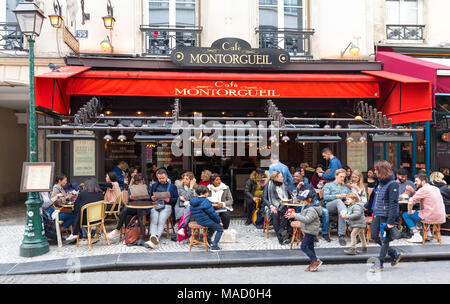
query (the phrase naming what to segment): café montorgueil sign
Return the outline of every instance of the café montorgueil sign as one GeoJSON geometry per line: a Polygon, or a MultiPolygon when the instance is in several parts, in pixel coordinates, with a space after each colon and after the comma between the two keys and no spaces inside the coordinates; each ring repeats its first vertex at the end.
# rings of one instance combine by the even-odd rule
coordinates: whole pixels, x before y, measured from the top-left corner
{"type": "Polygon", "coordinates": [[[190,47],[180,46],[175,48],[171,55],[171,59],[175,64],[183,66],[232,67],[242,67],[267,68],[280,67],[289,62],[289,53],[284,50],[268,48],[253,49],[247,41],[236,38],[222,38],[214,42],[210,48],[198,47],[190,47]]]}

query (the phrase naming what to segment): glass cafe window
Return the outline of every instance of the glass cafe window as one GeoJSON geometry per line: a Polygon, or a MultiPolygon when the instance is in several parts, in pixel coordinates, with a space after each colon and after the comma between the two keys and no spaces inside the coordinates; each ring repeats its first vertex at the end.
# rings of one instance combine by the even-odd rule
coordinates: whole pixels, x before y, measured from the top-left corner
{"type": "Polygon", "coordinates": [[[149,1],[149,24],[152,26],[158,26],[160,27],[169,26],[169,1],[167,0],[165,1],[149,1]]]}

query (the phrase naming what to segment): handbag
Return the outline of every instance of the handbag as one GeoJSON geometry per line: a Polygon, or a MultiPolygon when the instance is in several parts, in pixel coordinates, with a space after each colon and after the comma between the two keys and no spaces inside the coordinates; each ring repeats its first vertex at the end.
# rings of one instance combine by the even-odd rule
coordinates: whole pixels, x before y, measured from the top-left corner
{"type": "Polygon", "coordinates": [[[137,240],[139,239],[140,235],[140,224],[138,216],[134,216],[129,222],[126,227],[125,230],[125,244],[128,245],[134,245],[137,240]]]}

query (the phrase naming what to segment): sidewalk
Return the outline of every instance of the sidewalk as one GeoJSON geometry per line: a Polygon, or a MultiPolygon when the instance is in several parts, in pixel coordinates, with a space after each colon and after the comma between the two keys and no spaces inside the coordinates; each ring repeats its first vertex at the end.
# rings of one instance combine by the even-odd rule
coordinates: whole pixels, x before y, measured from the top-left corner
{"type": "MultiPolygon", "coordinates": [[[[104,240],[92,245],[92,250],[88,250],[87,245],[64,245],[60,249],[55,245],[50,245],[50,252],[41,256],[30,258],[19,257],[19,247],[23,238],[25,215],[25,207],[19,206],[14,208],[6,207],[0,211],[0,274],[14,274],[56,272],[67,271],[74,263],[80,266],[82,271],[106,269],[134,268],[221,266],[229,266],[289,264],[307,264],[307,258],[296,245],[292,251],[289,245],[280,245],[273,231],[269,231],[269,239],[264,233],[253,226],[244,226],[244,219],[232,219],[230,229],[235,229],[237,233],[236,243],[226,243],[220,244],[223,250],[218,253],[206,252],[203,246],[195,245],[190,253],[187,240],[181,243],[170,241],[164,235],[158,248],[153,250],[138,246],[125,246],[117,241],[108,246],[104,240]]],[[[425,246],[418,244],[412,244],[403,239],[395,241],[391,244],[405,253],[405,259],[441,259],[450,258],[450,236],[443,236],[443,246],[439,246],[437,241],[428,242],[425,246]]],[[[379,246],[373,243],[369,244],[369,253],[364,255],[350,256],[344,254],[343,250],[348,247],[339,246],[336,235],[332,235],[332,243],[327,243],[322,238],[316,246],[318,256],[328,263],[357,262],[365,262],[379,252],[379,246]]]]}

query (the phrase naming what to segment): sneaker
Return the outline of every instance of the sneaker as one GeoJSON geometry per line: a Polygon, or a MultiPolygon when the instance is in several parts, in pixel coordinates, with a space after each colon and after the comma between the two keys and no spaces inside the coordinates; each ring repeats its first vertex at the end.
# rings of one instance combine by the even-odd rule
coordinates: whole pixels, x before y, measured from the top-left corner
{"type": "Polygon", "coordinates": [[[309,265],[308,266],[305,270],[306,271],[311,271],[311,267],[313,263],[312,263],[309,265]]]}
{"type": "Polygon", "coordinates": [[[216,247],[211,247],[210,250],[212,252],[217,252],[221,250],[222,249],[218,246],[214,246],[216,247]]]}
{"type": "Polygon", "coordinates": [[[156,235],[152,235],[150,238],[150,243],[151,241],[154,245],[158,245],[159,244],[159,240],[157,236],[156,235]]]}
{"type": "Polygon", "coordinates": [[[72,234],[70,234],[64,241],[64,243],[69,244],[75,242],[77,240],[77,236],[72,234]]]}
{"type": "Polygon", "coordinates": [[[313,272],[317,271],[318,269],[323,263],[321,260],[316,260],[318,261],[314,261],[311,265],[310,271],[313,272]]]}
{"type": "Polygon", "coordinates": [[[396,266],[400,261],[403,256],[403,254],[402,253],[396,252],[396,254],[391,260],[391,266],[396,266]]]}
{"type": "Polygon", "coordinates": [[[383,265],[380,265],[380,263],[374,263],[369,270],[370,272],[374,273],[384,271],[384,269],[383,265]]]}
{"type": "Polygon", "coordinates": [[[345,253],[348,255],[356,255],[357,253],[356,249],[354,248],[350,248],[346,250],[344,250],[344,254],[345,253]]]}
{"type": "Polygon", "coordinates": [[[362,247],[361,249],[357,250],[356,251],[357,254],[367,253],[368,251],[367,247],[362,247]]]}
{"type": "Polygon", "coordinates": [[[146,248],[155,249],[156,247],[156,246],[152,241],[148,241],[144,243],[144,247],[146,248]]]}
{"type": "Polygon", "coordinates": [[[414,234],[410,239],[407,239],[408,242],[415,243],[422,243],[423,241],[422,236],[419,234],[418,233],[414,234]]]}
{"type": "Polygon", "coordinates": [[[185,234],[184,229],[179,229],[177,233],[179,235],[183,237],[185,236],[185,234]]]}
{"type": "Polygon", "coordinates": [[[315,243],[318,243],[319,241],[318,237],[316,236],[314,240],[315,243]]]}
{"type": "Polygon", "coordinates": [[[329,234],[323,234],[323,236],[322,236],[325,241],[330,242],[331,242],[331,240],[328,235],[329,234]]]}
{"type": "Polygon", "coordinates": [[[116,229],[113,230],[107,234],[108,239],[113,239],[119,236],[120,235],[120,231],[116,229]]]}
{"type": "Polygon", "coordinates": [[[339,236],[338,240],[339,238],[339,244],[342,246],[346,246],[346,241],[344,236],[339,236]]]}

